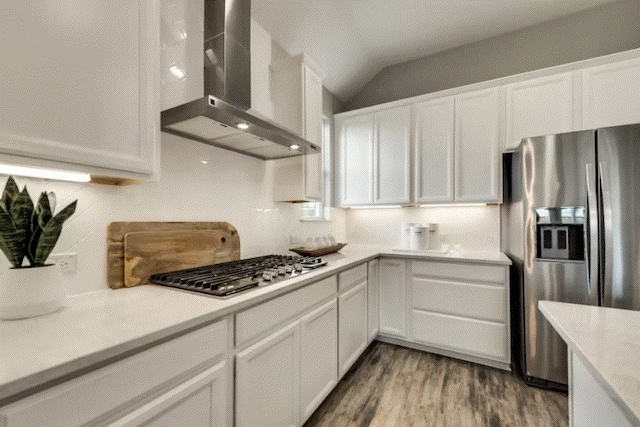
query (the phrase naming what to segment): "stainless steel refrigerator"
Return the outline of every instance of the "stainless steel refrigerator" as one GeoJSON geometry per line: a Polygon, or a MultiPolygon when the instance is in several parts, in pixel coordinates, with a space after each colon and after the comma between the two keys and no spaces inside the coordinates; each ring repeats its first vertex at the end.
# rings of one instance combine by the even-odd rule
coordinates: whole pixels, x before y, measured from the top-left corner
{"type": "Polygon", "coordinates": [[[527,383],[550,388],[567,389],[567,347],[537,309],[539,299],[640,310],[640,123],[571,133],[525,138],[516,151],[505,155],[505,202],[501,209],[503,250],[512,260],[512,304],[514,359],[518,362],[527,383]]]}

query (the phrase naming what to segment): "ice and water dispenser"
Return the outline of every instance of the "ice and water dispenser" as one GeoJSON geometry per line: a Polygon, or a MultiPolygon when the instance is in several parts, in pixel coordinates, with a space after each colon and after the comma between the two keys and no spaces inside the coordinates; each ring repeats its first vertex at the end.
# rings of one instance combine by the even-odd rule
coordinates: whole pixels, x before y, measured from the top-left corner
{"type": "Polygon", "coordinates": [[[583,261],[585,257],[585,207],[545,207],[536,209],[536,244],[537,258],[542,260],[565,261],[583,261]]]}

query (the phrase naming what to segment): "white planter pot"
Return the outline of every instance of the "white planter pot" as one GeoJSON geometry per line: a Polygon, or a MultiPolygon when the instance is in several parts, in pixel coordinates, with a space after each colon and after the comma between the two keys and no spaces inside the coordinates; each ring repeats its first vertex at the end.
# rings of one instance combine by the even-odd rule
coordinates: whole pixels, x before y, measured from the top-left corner
{"type": "Polygon", "coordinates": [[[66,298],[66,291],[59,265],[53,264],[41,267],[16,269],[10,268],[4,271],[0,278],[0,319],[20,319],[38,316],[54,312],[62,307],[66,298]]]}

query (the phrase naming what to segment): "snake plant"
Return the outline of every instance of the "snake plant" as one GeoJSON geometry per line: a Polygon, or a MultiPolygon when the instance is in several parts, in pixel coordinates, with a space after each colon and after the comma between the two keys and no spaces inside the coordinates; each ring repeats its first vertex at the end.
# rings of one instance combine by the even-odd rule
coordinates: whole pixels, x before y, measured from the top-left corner
{"type": "Polygon", "coordinates": [[[22,268],[24,259],[26,256],[30,267],[44,266],[46,260],[53,249],[60,235],[63,223],[76,211],[77,199],[67,206],[55,215],[52,214],[55,207],[55,194],[42,192],[35,207],[28,193],[26,185],[21,192],[13,178],[9,176],[0,203],[0,248],[14,268],[22,268]]]}

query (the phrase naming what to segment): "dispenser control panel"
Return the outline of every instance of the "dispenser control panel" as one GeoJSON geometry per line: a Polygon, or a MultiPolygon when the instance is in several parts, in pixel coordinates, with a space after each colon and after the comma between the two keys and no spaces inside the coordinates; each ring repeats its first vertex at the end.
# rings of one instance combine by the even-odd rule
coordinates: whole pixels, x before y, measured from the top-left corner
{"type": "Polygon", "coordinates": [[[585,261],[585,207],[572,207],[545,207],[536,209],[536,247],[537,259],[559,261],[585,261]]]}

